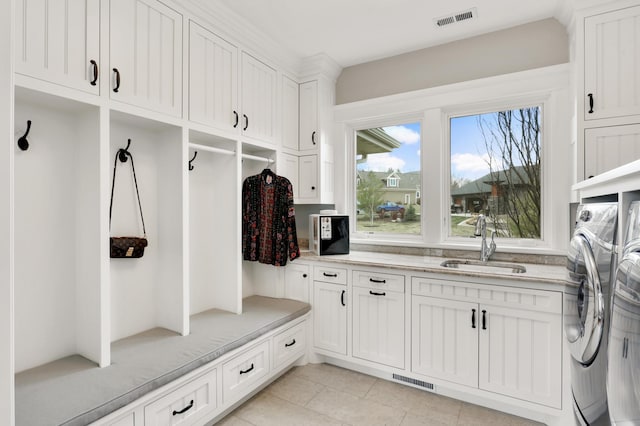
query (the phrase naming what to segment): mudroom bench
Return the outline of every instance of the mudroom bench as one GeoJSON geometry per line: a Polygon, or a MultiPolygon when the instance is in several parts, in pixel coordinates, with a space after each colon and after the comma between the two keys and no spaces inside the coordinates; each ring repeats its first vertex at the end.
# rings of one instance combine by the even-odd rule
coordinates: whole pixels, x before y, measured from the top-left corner
{"type": "Polygon", "coordinates": [[[252,296],[243,300],[243,314],[239,315],[214,309],[191,316],[191,334],[183,337],[160,327],[111,343],[112,364],[102,369],[77,354],[16,374],[16,424],[33,426],[42,425],[87,425],[93,422],[97,425],[142,425],[171,423],[200,424],[216,418],[254,391],[284,371],[306,352],[307,322],[311,305],[298,301],[257,296],[252,296]]]}

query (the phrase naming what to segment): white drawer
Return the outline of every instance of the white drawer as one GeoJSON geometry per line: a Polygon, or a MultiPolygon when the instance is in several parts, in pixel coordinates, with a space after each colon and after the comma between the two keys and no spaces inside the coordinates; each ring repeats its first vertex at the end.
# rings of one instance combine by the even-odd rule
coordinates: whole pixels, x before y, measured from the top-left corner
{"type": "Polygon", "coordinates": [[[185,384],[173,391],[169,394],[145,406],[144,410],[145,426],[168,425],[180,425],[193,424],[194,418],[199,418],[206,412],[211,412],[215,410],[217,406],[216,390],[217,374],[217,369],[213,369],[207,373],[185,384]]]}
{"type": "Polygon", "coordinates": [[[347,281],[347,269],[319,266],[314,266],[314,280],[326,282],[346,285],[347,281]]]}
{"type": "Polygon", "coordinates": [[[363,287],[382,290],[400,292],[404,293],[405,287],[405,277],[402,275],[398,275],[365,271],[353,271],[353,285],[359,287],[363,287]]]}
{"type": "Polygon", "coordinates": [[[306,345],[306,321],[305,321],[282,332],[275,336],[273,340],[274,344],[274,370],[278,370],[288,364],[294,361],[305,353],[306,345]]]}
{"type": "Polygon", "coordinates": [[[262,343],[247,350],[238,356],[227,362],[223,366],[223,400],[225,405],[235,402],[243,396],[247,394],[261,383],[263,378],[270,373],[269,340],[262,343]]]}

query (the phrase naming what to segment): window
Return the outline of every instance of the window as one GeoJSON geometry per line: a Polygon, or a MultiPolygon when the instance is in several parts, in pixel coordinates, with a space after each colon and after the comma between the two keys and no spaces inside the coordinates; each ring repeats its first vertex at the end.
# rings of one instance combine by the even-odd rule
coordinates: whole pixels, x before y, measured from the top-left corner
{"type": "Polygon", "coordinates": [[[355,154],[356,181],[355,202],[357,215],[356,222],[356,232],[369,234],[412,235],[421,235],[419,195],[421,180],[420,152],[421,148],[421,126],[419,122],[381,127],[369,128],[356,131],[355,144],[355,154]],[[411,203],[414,194],[418,203],[411,203]]]}
{"type": "Polygon", "coordinates": [[[451,210],[449,236],[473,236],[478,215],[483,213],[487,218],[487,229],[502,238],[541,239],[541,126],[541,106],[531,106],[522,108],[464,116],[451,117],[449,121],[450,127],[451,176],[450,183],[451,210]]]}

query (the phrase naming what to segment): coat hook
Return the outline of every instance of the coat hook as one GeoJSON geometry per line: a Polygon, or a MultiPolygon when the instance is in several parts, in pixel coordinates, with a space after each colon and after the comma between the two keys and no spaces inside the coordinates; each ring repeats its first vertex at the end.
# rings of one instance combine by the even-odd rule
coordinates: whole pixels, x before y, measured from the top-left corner
{"type": "Polygon", "coordinates": [[[127,145],[126,148],[122,149],[119,149],[118,153],[118,157],[120,161],[124,163],[125,162],[127,161],[127,155],[130,155],[129,151],[128,151],[131,144],[131,139],[128,139],[127,145]]]}
{"type": "Polygon", "coordinates": [[[192,163],[195,159],[197,155],[198,151],[194,151],[194,154],[191,160],[189,160],[189,169],[190,171],[194,169],[194,165],[193,167],[192,163]]]}
{"type": "Polygon", "coordinates": [[[27,137],[29,133],[31,125],[31,120],[27,120],[27,128],[25,134],[19,138],[17,142],[18,146],[22,151],[26,151],[29,147],[29,143],[27,139],[27,137]]]}

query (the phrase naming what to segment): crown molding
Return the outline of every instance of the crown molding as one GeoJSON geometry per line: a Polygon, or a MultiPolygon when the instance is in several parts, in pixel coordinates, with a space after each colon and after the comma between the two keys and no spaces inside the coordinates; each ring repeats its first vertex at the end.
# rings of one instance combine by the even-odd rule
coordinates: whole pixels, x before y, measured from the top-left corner
{"type": "Polygon", "coordinates": [[[338,63],[325,53],[320,53],[318,54],[304,58],[301,63],[299,77],[302,81],[312,79],[320,75],[328,79],[334,84],[342,71],[342,67],[338,63]]]}

